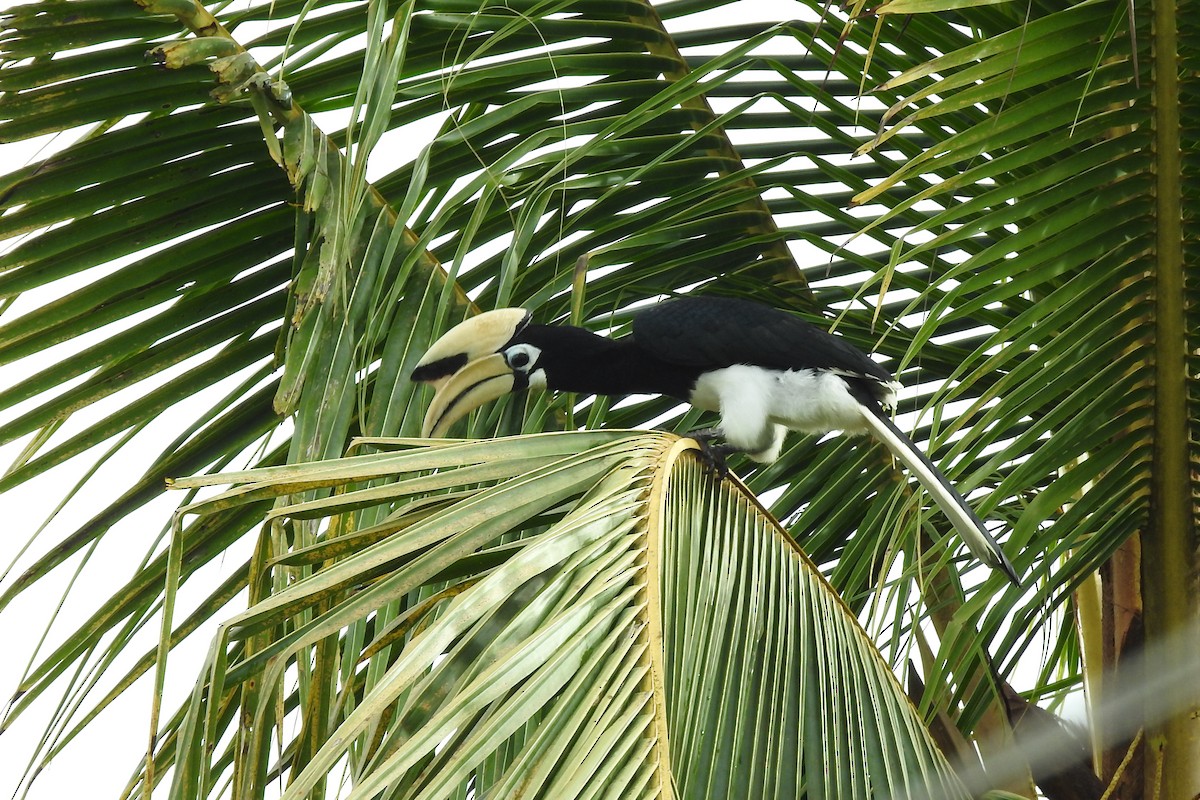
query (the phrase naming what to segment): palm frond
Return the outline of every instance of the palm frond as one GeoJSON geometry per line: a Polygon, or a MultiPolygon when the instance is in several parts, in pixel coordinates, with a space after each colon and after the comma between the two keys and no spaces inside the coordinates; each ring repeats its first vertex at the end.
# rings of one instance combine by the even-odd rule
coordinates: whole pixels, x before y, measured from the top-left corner
{"type": "MultiPolygon", "coordinates": [[[[26,371],[0,391],[0,440],[22,447],[0,487],[16,491],[34,477],[92,458],[92,474],[151,440],[155,446],[126,481],[4,587],[0,607],[89,549],[159,493],[164,477],[336,458],[353,436],[415,435],[425,399],[406,377],[427,343],[475,308],[523,304],[545,322],[571,320],[620,334],[637,306],[680,291],[756,296],[829,327],[882,357],[907,385],[899,420],[988,517],[1028,583],[1021,591],[976,576],[953,548],[949,527],[875,448],[841,440],[794,439],[775,466],[734,465],[805,549],[899,669],[933,621],[922,710],[976,730],[997,700],[991,669],[1008,676],[1044,637],[1056,637],[1042,672],[1079,675],[1079,654],[1049,621],[1098,566],[1147,524],[1158,422],[1150,327],[1157,318],[1158,178],[1188,169],[1151,138],[1154,99],[1144,9],[1092,2],[1009,6],[947,2],[879,8],[879,18],[859,21],[812,1],[803,20],[713,17],[726,3],[509,2],[502,8],[449,0],[340,5],[261,1],[214,9],[74,1],[20,5],[3,12],[0,141],[67,131],[79,141],[0,179],[0,239],[16,243],[0,257],[0,364],[26,371]],[[380,169],[381,154],[416,151],[380,169]]],[[[156,540],[90,619],[31,667],[9,722],[80,664],[86,676],[117,659],[175,592],[231,548],[269,540],[244,581],[227,572],[182,619],[167,644],[230,614],[228,589],[245,584],[259,609],[292,586],[259,582],[270,560],[294,548],[299,573],[349,552],[317,527],[341,501],[334,481],[235,501],[177,530],[174,568],[156,540]],[[276,503],[293,515],[256,538],[251,528],[276,503]]],[[[576,398],[500,403],[467,422],[475,437],[573,427],[691,429],[702,421],[661,397],[576,407],[576,398]]],[[[334,668],[295,658],[304,689],[273,696],[272,720],[294,707],[323,720],[334,668]]],[[[271,743],[262,735],[212,762],[252,783],[270,772],[271,743]]],[[[390,534],[383,502],[363,494],[351,541],[377,543],[390,534]]],[[[239,712],[263,715],[264,694],[212,700],[203,725],[224,731],[239,712]]],[[[70,712],[84,724],[161,656],[128,662],[98,704],[70,712]]],[[[212,658],[253,659],[271,646],[266,627],[212,658]]],[[[168,720],[159,761],[172,762],[187,708],[168,720]]],[[[1182,337],[1196,305],[1183,267],[1182,337]]],[[[317,739],[298,739],[290,760],[312,759],[317,739]]],[[[81,704],[95,682],[81,677],[68,683],[81,704]]],[[[1185,380],[1182,425],[1195,392],[1185,380]]],[[[55,753],[78,726],[44,746],[55,753]]]]}
{"type": "MultiPolygon", "coordinates": [[[[289,775],[288,799],[318,790],[337,763],[346,759],[354,787],[347,797],[452,797],[471,790],[488,796],[593,797],[600,789],[626,796],[710,797],[716,795],[873,797],[883,788],[906,796],[965,797],[886,665],[849,611],[775,522],[739,487],[713,481],[689,442],[666,435],[614,431],[539,435],[414,448],[177,482],[180,487],[231,482],[231,488],[188,509],[201,515],[279,497],[262,530],[260,579],[279,588],[224,625],[184,716],[174,718],[160,740],[178,735],[172,797],[206,797],[232,768],[219,743],[238,748],[217,698],[252,696],[260,747],[273,735],[284,759],[270,770],[289,775]],[[277,709],[291,709],[285,675],[294,666],[326,684],[328,721],[306,713],[294,738],[277,709]],[[295,519],[317,521],[323,533],[313,547],[274,552],[295,519]],[[295,492],[321,486],[336,490],[320,502],[288,502],[295,492]],[[390,511],[382,524],[358,527],[365,511],[381,504],[390,511]],[[267,631],[270,644],[254,644],[267,631]]],[[[234,785],[247,792],[255,775],[233,760],[234,785]]]]}

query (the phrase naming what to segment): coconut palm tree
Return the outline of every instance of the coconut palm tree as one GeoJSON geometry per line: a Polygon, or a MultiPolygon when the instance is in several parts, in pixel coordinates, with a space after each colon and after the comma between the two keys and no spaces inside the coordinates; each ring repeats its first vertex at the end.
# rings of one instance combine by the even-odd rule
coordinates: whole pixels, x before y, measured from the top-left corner
{"type": "Polygon", "coordinates": [[[47,643],[36,647],[3,718],[11,737],[36,707],[54,709],[20,783],[72,759],[72,745],[135,687],[147,686],[150,745],[129,744],[127,797],[782,797],[969,796],[989,788],[1053,797],[1189,797],[1200,792],[1196,581],[1194,279],[1187,260],[1196,30],[1185,3],[889,1],[876,7],[757,3],[530,0],[198,3],[193,0],[44,0],[3,11],[0,142],[57,135],[51,151],[1,178],[0,357],[15,377],[0,385],[1,439],[17,447],[0,491],[56,475],[62,501],[100,483],[105,496],[85,511],[70,503],[3,575],[0,609],[90,566],[91,554],[119,542],[125,565],[77,623],[46,614],[47,643]],[[705,418],[662,397],[516,396],[476,412],[450,441],[416,439],[429,393],[407,377],[429,342],[469,314],[506,305],[620,336],[639,306],[678,293],[744,296],[787,309],[870,350],[906,383],[897,418],[991,523],[1024,580],[1019,588],[971,563],[945,520],[875,445],[842,438],[791,437],[775,465],[731,462],[741,480],[714,481],[685,435],[705,418]],[[1050,710],[1084,684],[1099,713],[1080,752],[1045,744],[1064,735],[1050,710]],[[179,510],[167,520],[159,509],[167,481],[179,510]]]}

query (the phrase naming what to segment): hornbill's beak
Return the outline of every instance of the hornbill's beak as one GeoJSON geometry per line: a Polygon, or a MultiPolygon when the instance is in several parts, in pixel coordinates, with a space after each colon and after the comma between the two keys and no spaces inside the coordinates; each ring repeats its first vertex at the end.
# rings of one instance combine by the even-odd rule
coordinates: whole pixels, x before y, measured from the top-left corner
{"type": "Polygon", "coordinates": [[[521,308],[506,308],[486,312],[460,323],[437,340],[419,361],[412,374],[412,380],[431,383],[437,389],[423,422],[423,437],[442,437],[452,424],[476,408],[513,390],[517,383],[517,378],[500,353],[504,346],[530,322],[531,314],[521,308]]]}
{"type": "Polygon", "coordinates": [[[470,362],[444,382],[437,390],[424,418],[422,436],[427,438],[443,436],[452,424],[476,408],[513,390],[516,382],[516,377],[501,354],[493,354],[470,362]]]}

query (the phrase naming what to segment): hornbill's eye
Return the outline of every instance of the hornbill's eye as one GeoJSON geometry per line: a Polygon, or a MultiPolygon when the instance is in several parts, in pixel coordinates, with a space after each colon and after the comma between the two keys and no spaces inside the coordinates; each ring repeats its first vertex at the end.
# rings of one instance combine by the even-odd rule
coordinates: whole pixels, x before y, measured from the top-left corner
{"type": "Polygon", "coordinates": [[[505,351],[504,356],[506,362],[510,368],[520,371],[526,371],[536,359],[539,351],[531,345],[525,344],[520,344],[512,347],[505,351]]]}

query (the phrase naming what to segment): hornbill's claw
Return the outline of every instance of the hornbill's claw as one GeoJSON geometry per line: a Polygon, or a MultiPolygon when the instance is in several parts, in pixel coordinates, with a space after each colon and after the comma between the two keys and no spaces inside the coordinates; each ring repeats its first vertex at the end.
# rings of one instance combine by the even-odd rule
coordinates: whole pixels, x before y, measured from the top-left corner
{"type": "Polygon", "coordinates": [[[713,440],[722,436],[722,431],[718,428],[706,428],[693,431],[688,434],[699,446],[701,458],[710,473],[716,478],[718,482],[723,480],[729,475],[729,469],[726,463],[726,456],[737,451],[737,449],[727,444],[714,444],[713,440]]]}

